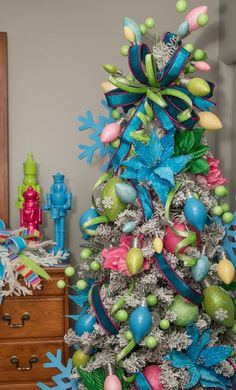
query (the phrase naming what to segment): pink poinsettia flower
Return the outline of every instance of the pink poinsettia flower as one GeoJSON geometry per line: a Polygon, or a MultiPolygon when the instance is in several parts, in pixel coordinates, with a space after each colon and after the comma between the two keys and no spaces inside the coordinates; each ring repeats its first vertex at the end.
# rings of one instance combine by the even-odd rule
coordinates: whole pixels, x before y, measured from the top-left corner
{"type": "MultiPolygon", "coordinates": [[[[132,236],[126,236],[124,233],[120,238],[120,245],[117,247],[107,248],[103,249],[102,254],[105,260],[103,263],[103,268],[108,269],[110,269],[116,272],[121,272],[128,276],[132,276],[127,267],[126,262],[126,256],[131,246],[132,241],[134,237],[132,236]]],[[[144,259],[144,261],[142,271],[147,270],[149,270],[153,261],[152,259],[144,259]]],[[[143,246],[143,241],[141,236],[139,236],[141,242],[141,246],[143,246]]]]}
{"type": "Polygon", "coordinates": [[[208,174],[204,175],[197,175],[197,182],[201,185],[208,188],[214,188],[219,185],[223,185],[228,183],[228,180],[222,175],[220,170],[219,168],[220,160],[212,158],[208,156],[206,158],[209,163],[209,165],[210,169],[208,174]]]}

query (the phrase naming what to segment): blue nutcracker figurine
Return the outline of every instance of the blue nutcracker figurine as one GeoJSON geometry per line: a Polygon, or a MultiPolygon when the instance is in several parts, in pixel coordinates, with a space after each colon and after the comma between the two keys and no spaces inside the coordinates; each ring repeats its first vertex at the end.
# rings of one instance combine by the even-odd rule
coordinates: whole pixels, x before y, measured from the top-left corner
{"type": "Polygon", "coordinates": [[[65,227],[65,219],[67,214],[67,210],[70,210],[72,206],[72,193],[67,191],[67,187],[64,182],[64,174],[58,173],[53,176],[54,183],[50,186],[50,192],[46,194],[46,199],[47,203],[44,207],[44,210],[49,211],[52,219],[54,220],[54,239],[57,244],[53,248],[53,252],[56,253],[60,250],[64,253],[67,252],[64,247],[65,227]]]}

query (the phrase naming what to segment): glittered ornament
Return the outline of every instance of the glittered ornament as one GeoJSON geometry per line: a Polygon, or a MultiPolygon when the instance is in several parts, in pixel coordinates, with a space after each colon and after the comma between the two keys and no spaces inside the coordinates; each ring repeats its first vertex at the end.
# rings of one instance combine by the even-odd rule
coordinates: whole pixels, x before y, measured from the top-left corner
{"type": "Polygon", "coordinates": [[[177,317],[175,321],[172,322],[176,325],[185,327],[186,326],[192,322],[196,322],[198,318],[199,312],[198,306],[188,301],[180,295],[176,295],[172,304],[170,305],[169,310],[175,313],[176,317],[177,317]]]}
{"type": "MultiPolygon", "coordinates": [[[[89,221],[91,221],[96,218],[100,216],[99,215],[95,209],[95,208],[92,207],[88,209],[81,215],[79,223],[80,229],[83,234],[82,233],[82,237],[85,241],[86,240],[89,238],[89,235],[84,232],[84,224],[88,222],[89,221]]],[[[98,226],[96,223],[90,226],[89,225],[89,230],[96,230],[98,226]]]]}
{"type": "Polygon", "coordinates": [[[96,318],[94,315],[86,313],[87,314],[82,315],[76,322],[75,327],[75,332],[77,336],[82,336],[85,332],[92,333],[94,329],[94,326],[97,321],[96,322],[96,318]]]}
{"type": "Polygon", "coordinates": [[[120,133],[121,129],[121,127],[119,123],[117,122],[113,122],[115,123],[110,123],[105,126],[102,131],[100,137],[102,143],[110,143],[117,139],[120,133]]]}
{"type": "Polygon", "coordinates": [[[163,250],[163,241],[160,239],[162,238],[156,237],[153,242],[153,246],[156,253],[160,254],[163,250]]]}
{"type": "MultiPolygon", "coordinates": [[[[164,247],[167,251],[173,254],[175,253],[176,246],[183,240],[183,237],[179,237],[172,229],[170,226],[167,226],[165,230],[164,240],[163,238],[164,247]]],[[[200,236],[198,231],[192,227],[188,227],[184,224],[175,222],[173,225],[174,229],[182,231],[190,230],[196,233],[197,237],[196,247],[197,246],[198,246],[200,242],[200,236]]],[[[185,253],[186,249],[190,246],[186,246],[180,250],[180,253],[185,253]]]]}
{"type": "Polygon", "coordinates": [[[133,239],[132,246],[129,250],[126,256],[126,264],[129,271],[132,275],[137,275],[141,270],[143,266],[144,260],[143,254],[141,249],[141,245],[139,240],[137,237],[133,239]]]}
{"type": "Polygon", "coordinates": [[[161,378],[160,380],[161,374],[161,368],[155,365],[151,365],[146,367],[145,367],[143,371],[143,374],[150,385],[152,390],[163,390],[164,388],[162,384],[161,383],[161,378]]]}
{"type": "Polygon", "coordinates": [[[199,28],[198,19],[199,16],[203,14],[208,14],[208,7],[206,6],[200,6],[193,9],[186,15],[185,20],[188,22],[190,31],[191,32],[199,28]]]}
{"type": "Polygon", "coordinates": [[[113,177],[107,182],[101,192],[101,202],[104,212],[104,213],[109,220],[114,222],[116,219],[119,213],[120,213],[126,209],[127,205],[121,200],[117,194],[116,189],[116,184],[120,183],[124,183],[123,182],[119,177],[113,177]]]}
{"type": "Polygon", "coordinates": [[[228,284],[232,283],[235,277],[235,268],[231,261],[226,258],[226,256],[225,252],[222,252],[219,260],[217,268],[217,272],[219,277],[224,283],[228,285],[228,284]]]}
{"type": "Polygon", "coordinates": [[[82,349],[84,350],[80,349],[76,350],[73,355],[72,358],[72,363],[73,367],[81,367],[86,366],[90,359],[90,354],[91,348],[82,349]]]}
{"type": "Polygon", "coordinates": [[[187,200],[185,204],[183,209],[186,220],[190,223],[190,225],[200,231],[203,231],[205,225],[207,220],[207,211],[205,206],[202,202],[191,195],[190,195],[187,200]]]}
{"type": "Polygon", "coordinates": [[[132,203],[137,199],[137,195],[135,190],[133,186],[129,184],[125,183],[117,183],[115,186],[116,192],[118,196],[121,200],[122,201],[127,204],[132,203]]]}
{"type": "Polygon", "coordinates": [[[190,93],[195,96],[205,96],[209,94],[211,90],[210,86],[204,79],[200,78],[193,78],[189,80],[187,84],[187,88],[190,93]]]}

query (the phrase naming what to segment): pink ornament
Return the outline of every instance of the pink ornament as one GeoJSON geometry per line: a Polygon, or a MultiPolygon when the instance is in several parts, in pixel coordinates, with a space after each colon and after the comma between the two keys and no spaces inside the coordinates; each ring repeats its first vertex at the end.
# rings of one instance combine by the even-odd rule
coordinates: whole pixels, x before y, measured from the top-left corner
{"type": "MultiPolygon", "coordinates": [[[[167,226],[165,232],[164,241],[163,239],[164,247],[168,252],[169,252],[173,254],[175,253],[175,249],[178,243],[180,243],[183,239],[183,237],[180,237],[176,235],[173,231],[170,226],[167,226]]],[[[200,241],[200,237],[199,233],[195,228],[187,226],[184,224],[175,222],[174,224],[174,228],[181,231],[191,230],[197,234],[197,246],[199,245],[200,241]]],[[[180,250],[180,253],[184,253],[189,246],[186,246],[180,250]]]]}
{"type": "Polygon", "coordinates": [[[207,72],[211,70],[211,67],[207,62],[203,61],[195,61],[197,62],[192,62],[192,63],[198,71],[207,72]]]}
{"type": "Polygon", "coordinates": [[[153,390],[164,390],[164,388],[160,381],[160,377],[161,371],[160,367],[159,367],[155,365],[151,365],[144,368],[143,373],[148,382],[153,390]]]}
{"type": "Polygon", "coordinates": [[[100,138],[102,143],[110,143],[117,139],[120,133],[121,129],[121,127],[119,123],[115,122],[113,123],[107,124],[103,129],[101,133],[100,138]]]}
{"type": "Polygon", "coordinates": [[[219,185],[223,185],[228,183],[228,180],[222,175],[220,170],[219,168],[220,160],[209,157],[205,157],[209,163],[210,169],[208,174],[206,175],[197,175],[196,178],[198,183],[204,187],[209,188],[214,188],[219,185]]]}
{"type": "Polygon", "coordinates": [[[122,386],[120,381],[119,378],[115,375],[108,375],[106,379],[104,385],[104,390],[122,390],[122,386]]]}
{"type": "Polygon", "coordinates": [[[199,28],[197,21],[198,16],[202,14],[207,14],[208,12],[208,7],[206,6],[200,6],[193,9],[186,15],[185,20],[188,22],[189,26],[189,31],[191,32],[199,28]]]}
{"type": "MultiPolygon", "coordinates": [[[[128,270],[126,262],[126,256],[131,246],[132,241],[134,237],[132,236],[128,236],[124,234],[122,234],[120,238],[120,245],[117,247],[107,248],[102,250],[102,256],[106,259],[103,263],[103,268],[108,269],[110,269],[116,272],[121,272],[127,275],[128,276],[132,276],[130,272],[128,270]]],[[[147,270],[149,270],[153,261],[152,259],[144,259],[144,261],[142,271],[147,270]]],[[[139,237],[141,241],[141,246],[143,246],[143,242],[141,237],[139,237]]]]}
{"type": "Polygon", "coordinates": [[[39,206],[39,194],[30,186],[23,194],[24,201],[23,206],[23,207],[20,211],[20,226],[23,227],[32,228],[38,230],[39,230],[39,226],[42,222],[42,210],[39,206]]]}

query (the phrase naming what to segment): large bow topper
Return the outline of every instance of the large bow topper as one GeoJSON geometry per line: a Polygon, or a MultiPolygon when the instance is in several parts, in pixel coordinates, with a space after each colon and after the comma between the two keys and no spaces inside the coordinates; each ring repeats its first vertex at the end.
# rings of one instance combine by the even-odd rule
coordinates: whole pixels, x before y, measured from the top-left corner
{"type": "MultiPolygon", "coordinates": [[[[113,75],[109,77],[109,81],[117,88],[110,91],[105,94],[109,106],[114,108],[121,107],[126,110],[135,105],[136,110],[127,125],[123,132],[122,141],[119,148],[112,157],[110,165],[116,172],[125,157],[126,157],[130,147],[131,142],[130,133],[139,129],[142,124],[142,118],[147,114],[154,117],[162,128],[167,132],[173,130],[177,127],[193,128],[198,120],[198,116],[194,110],[195,106],[198,110],[207,111],[215,104],[208,99],[212,96],[214,85],[210,82],[211,92],[207,97],[201,97],[192,95],[186,88],[175,83],[179,76],[183,71],[190,58],[190,53],[180,46],[172,56],[162,71],[158,71],[155,62],[154,58],[150,50],[144,43],[140,45],[132,45],[129,50],[129,66],[135,80],[131,81],[119,75],[113,75]]],[[[168,32],[164,38],[164,42],[170,41],[175,35],[168,32]]]]}

